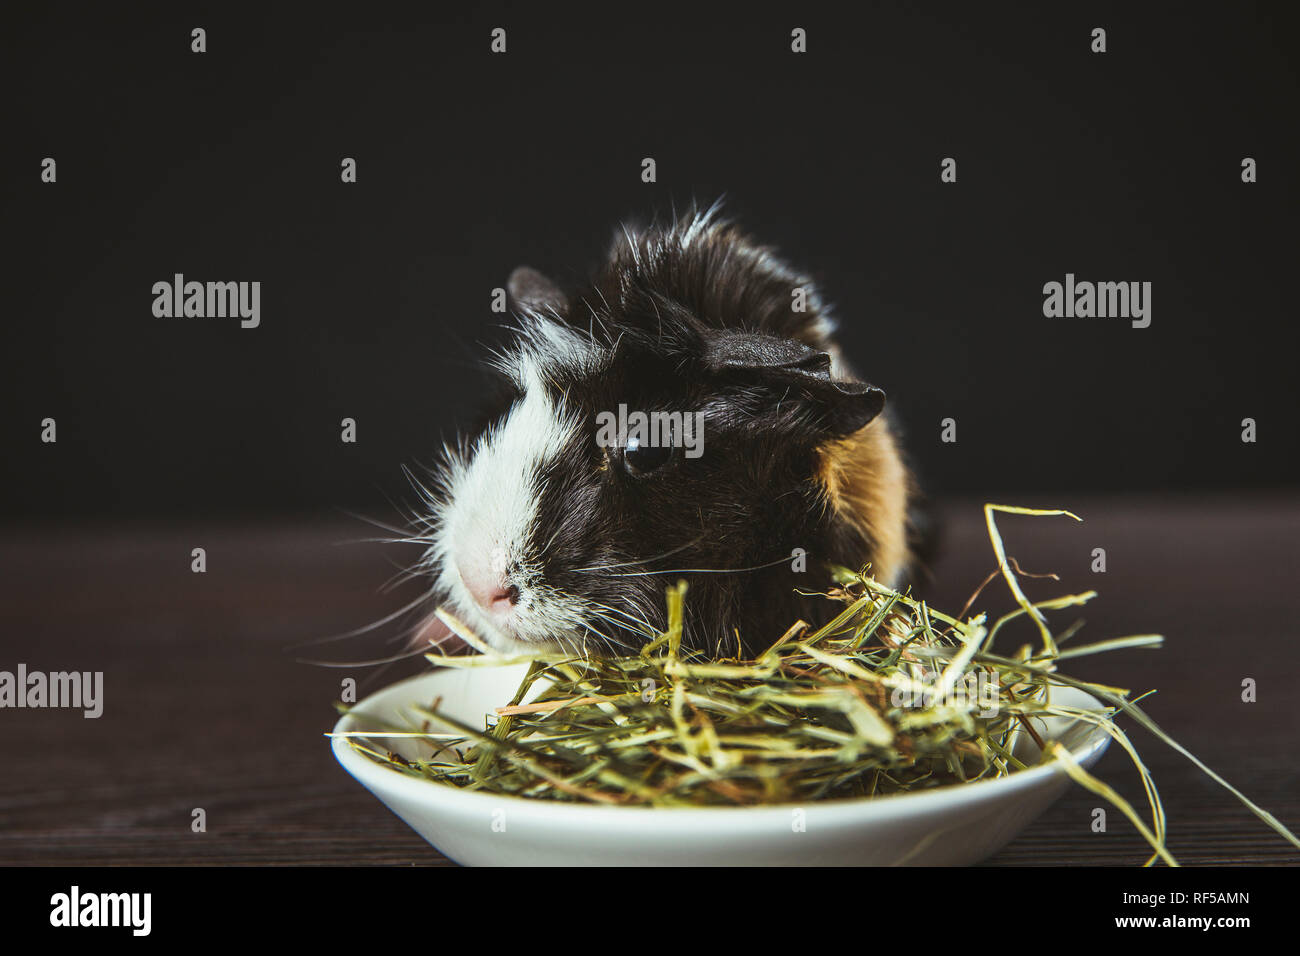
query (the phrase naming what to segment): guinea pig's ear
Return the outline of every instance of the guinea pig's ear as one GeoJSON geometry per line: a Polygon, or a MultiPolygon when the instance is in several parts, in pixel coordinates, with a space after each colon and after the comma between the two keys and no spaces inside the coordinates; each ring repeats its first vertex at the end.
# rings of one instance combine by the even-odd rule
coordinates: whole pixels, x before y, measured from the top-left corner
{"type": "Polygon", "coordinates": [[[568,301],[562,290],[551,280],[533,268],[526,266],[519,266],[512,271],[507,283],[507,291],[510,298],[524,309],[541,314],[555,313],[562,315],[567,311],[568,301]]]}
{"type": "Polygon", "coordinates": [[[713,372],[726,379],[771,390],[774,402],[792,399],[806,401],[830,431],[839,435],[848,435],[863,427],[879,415],[886,403],[883,390],[865,383],[834,380],[830,374],[830,356],[795,341],[755,333],[724,331],[711,335],[705,346],[705,362],[713,372]]]}

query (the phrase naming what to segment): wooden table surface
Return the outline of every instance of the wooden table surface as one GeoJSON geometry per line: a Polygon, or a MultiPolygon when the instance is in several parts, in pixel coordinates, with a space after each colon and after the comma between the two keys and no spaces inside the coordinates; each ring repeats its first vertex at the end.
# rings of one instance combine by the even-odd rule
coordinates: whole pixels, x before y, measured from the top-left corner
{"type": "MultiPolygon", "coordinates": [[[[350,543],[375,531],[349,518],[312,524],[191,521],[74,530],[25,529],[0,532],[0,669],[104,671],[104,714],[95,720],[67,710],[0,710],[0,864],[448,864],[337,766],[325,738],[342,678],[356,676],[363,695],[411,670],[331,669],[295,662],[288,645],[367,624],[393,611],[414,592],[378,590],[398,562],[415,556],[378,544],[350,543]],[[207,573],[190,572],[193,547],[206,548],[207,573]],[[193,809],[206,811],[207,832],[191,832],[193,809]]],[[[1027,571],[1058,571],[1063,580],[1027,582],[1034,598],[1097,588],[1081,640],[1152,631],[1167,635],[1165,649],[1125,651],[1072,663],[1077,675],[1135,689],[1159,688],[1146,709],[1169,733],[1294,829],[1300,830],[1300,713],[1297,623],[1300,619],[1300,498],[1278,496],[1249,499],[1031,500],[1017,504],[1072,507],[1087,520],[1008,517],[1001,522],[1009,550],[1027,571]],[[1107,573],[1090,571],[1094,547],[1106,549],[1107,573]],[[1244,678],[1257,681],[1257,703],[1240,699],[1244,678]]],[[[1172,852],[1185,864],[1296,864],[1300,855],[1182,757],[1127,723],[1166,800],[1172,852]]],[[[1097,798],[1076,787],[990,863],[1008,865],[1141,863],[1146,845],[1118,812],[1110,812],[1107,833],[1090,830],[1097,798]]],[[[945,503],[946,544],[928,595],[939,608],[956,610],[993,565],[978,501],[945,503]]],[[[1143,798],[1136,773],[1119,747],[1112,746],[1095,771],[1136,804],[1143,798]]],[[[381,636],[318,648],[339,657],[378,656],[388,650],[381,636]]],[[[1010,605],[999,585],[986,604],[993,611],[1010,605]]]]}

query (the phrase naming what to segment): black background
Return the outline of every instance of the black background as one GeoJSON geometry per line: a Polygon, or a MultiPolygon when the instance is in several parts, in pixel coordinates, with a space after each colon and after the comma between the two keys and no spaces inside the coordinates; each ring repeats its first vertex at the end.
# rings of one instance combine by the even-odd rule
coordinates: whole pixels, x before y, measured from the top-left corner
{"type": "Polygon", "coordinates": [[[399,465],[427,459],[477,405],[479,341],[494,336],[490,292],[522,261],[565,278],[595,262],[619,221],[726,194],[729,213],[817,277],[838,312],[850,361],[889,393],[928,488],[939,495],[1292,488],[1295,483],[1296,56],[1293,23],[1282,4],[1000,5],[647,4],[555,10],[532,4],[443,9],[449,5],[124,10],[108,5],[5,12],[3,192],[5,287],[1,514],[5,520],[329,511],[409,497],[399,465]],[[1041,286],[1069,272],[1090,280],[1152,281],[1153,325],[1140,331],[1121,319],[1044,319],[1041,286]],[[262,281],[262,327],[244,331],[235,319],[155,319],[151,286],[178,271],[189,279],[262,281]],[[492,27],[508,29],[508,54],[488,52],[492,27]],[[791,27],[808,29],[808,54],[789,52],[791,27]],[[359,183],[339,182],[341,158],[357,158],[359,183]],[[939,420],[957,419],[958,443],[939,443],[939,420]],[[342,417],[358,420],[359,443],[339,442],[342,417]],[[58,419],[58,444],[40,443],[40,420],[58,419]],[[1259,161],[1259,183],[1240,182],[1242,157],[1259,161]],[[939,161],[957,158],[958,183],[940,183],[939,161]],[[1258,419],[1258,444],[1240,442],[1240,420],[1258,419]],[[1108,53],[1089,52],[1094,26],[1108,29],[1108,53]],[[208,53],[190,53],[192,27],[207,29],[208,53]],[[39,181],[44,156],[58,160],[58,184],[39,181]],[[644,156],[657,159],[659,183],[639,181],[644,156]]]}

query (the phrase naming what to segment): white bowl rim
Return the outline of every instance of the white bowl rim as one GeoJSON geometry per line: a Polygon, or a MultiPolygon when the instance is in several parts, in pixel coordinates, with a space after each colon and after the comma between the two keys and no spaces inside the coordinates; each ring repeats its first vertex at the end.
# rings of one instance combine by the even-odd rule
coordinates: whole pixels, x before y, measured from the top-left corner
{"type": "MultiPolygon", "coordinates": [[[[469,790],[406,774],[386,766],[352,748],[347,738],[336,736],[330,739],[335,758],[350,774],[369,789],[371,784],[420,804],[440,803],[468,811],[477,806],[481,810],[508,804],[516,814],[564,818],[590,820],[592,813],[600,816],[602,825],[616,821],[640,827],[652,819],[662,825],[670,815],[681,822],[707,817],[716,824],[721,814],[731,814],[730,819],[753,819],[756,815],[777,813],[787,817],[792,809],[815,810],[819,817],[850,818],[860,823],[870,818],[880,821],[938,809],[955,801],[986,801],[1011,796],[1065,772],[1059,761],[1046,762],[1002,777],[937,787],[918,792],[813,800],[802,803],[774,803],[736,806],[716,805],[681,807],[614,806],[591,802],[582,803],[531,798],[480,790],[469,790]]],[[[391,697],[406,697],[409,686],[430,680],[442,672],[432,671],[399,681],[371,694],[353,707],[357,711],[368,705],[380,710],[391,697]]],[[[1110,746],[1110,734],[1094,726],[1085,739],[1087,744],[1070,752],[1077,762],[1090,766],[1110,746]]],[[[1079,688],[1054,687],[1079,697],[1081,709],[1105,709],[1099,700],[1079,688]]],[[[342,715],[333,728],[334,734],[349,732],[353,713],[342,715]]]]}

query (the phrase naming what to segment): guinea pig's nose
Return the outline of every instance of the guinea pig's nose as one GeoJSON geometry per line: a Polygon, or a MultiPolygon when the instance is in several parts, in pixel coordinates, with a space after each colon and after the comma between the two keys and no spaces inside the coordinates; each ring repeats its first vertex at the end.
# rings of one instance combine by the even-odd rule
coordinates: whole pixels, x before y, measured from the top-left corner
{"type": "Polygon", "coordinates": [[[517,604],[519,597],[518,588],[513,585],[498,585],[482,591],[472,590],[476,602],[486,611],[493,614],[500,615],[507,613],[517,604]]]}
{"type": "Polygon", "coordinates": [[[461,574],[475,602],[482,608],[491,613],[505,613],[516,605],[520,597],[520,590],[514,585],[508,583],[498,576],[489,573],[483,575],[461,574]]]}

